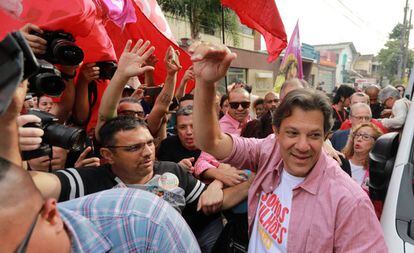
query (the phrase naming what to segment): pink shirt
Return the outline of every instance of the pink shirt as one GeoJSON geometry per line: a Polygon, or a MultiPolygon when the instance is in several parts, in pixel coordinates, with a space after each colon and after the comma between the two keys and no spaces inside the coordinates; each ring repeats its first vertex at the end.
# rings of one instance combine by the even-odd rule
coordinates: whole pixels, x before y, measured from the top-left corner
{"type": "MultiPolygon", "coordinates": [[[[194,174],[197,178],[198,177],[206,170],[212,168],[216,168],[219,166],[219,162],[211,155],[205,152],[202,152],[197,160],[197,161],[194,167],[195,169],[194,174]]],[[[242,128],[243,127],[241,123],[234,119],[228,114],[226,114],[220,119],[219,124],[222,131],[222,132],[231,134],[240,135],[242,128]]]]}
{"type": "MultiPolygon", "coordinates": [[[[337,162],[328,156],[322,151],[319,160],[303,182],[293,189],[292,212],[290,219],[287,247],[287,252],[387,252],[387,248],[384,240],[382,231],[371,202],[367,195],[356,182],[351,179],[339,166],[337,162]]],[[[248,212],[249,232],[251,232],[261,192],[269,193],[274,191],[280,181],[279,172],[283,165],[276,136],[273,134],[264,139],[245,138],[232,135],[233,143],[233,149],[231,155],[222,161],[235,167],[244,168],[251,168],[257,171],[256,177],[249,190],[248,203],[248,212]]]]}

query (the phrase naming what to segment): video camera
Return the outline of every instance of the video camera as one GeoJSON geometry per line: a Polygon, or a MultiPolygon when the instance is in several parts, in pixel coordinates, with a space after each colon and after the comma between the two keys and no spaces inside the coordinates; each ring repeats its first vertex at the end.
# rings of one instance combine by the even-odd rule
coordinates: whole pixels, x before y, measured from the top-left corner
{"type": "Polygon", "coordinates": [[[76,45],[74,37],[72,35],[61,30],[55,31],[50,31],[46,30],[42,33],[40,33],[33,31],[31,33],[44,39],[47,41],[46,53],[42,55],[36,55],[41,59],[48,61],[51,63],[56,64],[67,65],[72,66],[80,64],[84,58],[84,54],[81,48],[76,45]]]}
{"type": "Polygon", "coordinates": [[[38,149],[31,151],[23,151],[22,154],[23,160],[28,160],[43,156],[50,156],[52,153],[51,147],[56,146],[73,151],[80,151],[84,148],[87,136],[84,130],[78,128],[70,127],[57,123],[58,119],[53,115],[49,113],[39,110],[31,109],[27,114],[35,115],[41,119],[41,123],[29,123],[23,126],[26,127],[35,127],[43,129],[44,133],[40,147],[38,149]]]}

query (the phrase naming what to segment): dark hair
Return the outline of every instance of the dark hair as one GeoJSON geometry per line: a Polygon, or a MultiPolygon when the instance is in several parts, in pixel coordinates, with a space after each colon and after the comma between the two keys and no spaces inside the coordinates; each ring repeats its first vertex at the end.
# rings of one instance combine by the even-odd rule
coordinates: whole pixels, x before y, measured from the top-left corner
{"type": "Polygon", "coordinates": [[[181,103],[183,101],[190,100],[194,100],[194,95],[189,93],[187,94],[186,94],[182,97],[179,99],[179,103],[181,103]]]}
{"type": "Polygon", "coordinates": [[[122,99],[121,97],[119,104],[126,102],[140,104],[141,106],[140,100],[136,98],[132,97],[123,97],[122,99]]]}
{"type": "Polygon", "coordinates": [[[123,131],[133,130],[139,127],[143,127],[147,130],[147,126],[146,124],[143,120],[128,116],[121,116],[114,118],[107,121],[104,124],[100,129],[99,132],[99,137],[102,147],[112,146],[116,145],[114,138],[114,137],[118,132],[123,131]]]}
{"type": "Polygon", "coordinates": [[[184,107],[183,107],[178,110],[177,110],[176,114],[177,118],[179,116],[188,116],[193,114],[193,106],[189,105],[184,107]]]}
{"type": "Polygon", "coordinates": [[[342,97],[346,99],[347,98],[349,98],[352,94],[356,92],[354,88],[348,85],[341,85],[336,91],[336,93],[333,99],[333,104],[336,104],[340,102],[342,97]]]}
{"type": "Polygon", "coordinates": [[[321,111],[324,117],[324,131],[325,135],[331,128],[333,123],[332,114],[332,110],[331,105],[328,98],[322,92],[308,89],[298,89],[292,91],[288,93],[279,106],[276,110],[273,117],[273,125],[277,128],[275,129],[279,129],[283,120],[288,117],[292,116],[293,109],[299,108],[305,111],[311,111],[316,110],[321,111]]]}
{"type": "Polygon", "coordinates": [[[264,104],[264,99],[262,98],[257,98],[253,103],[253,108],[256,108],[258,105],[263,104],[264,104]]]}
{"type": "Polygon", "coordinates": [[[229,98],[227,94],[225,94],[221,97],[220,102],[220,107],[222,107],[225,101],[229,99],[227,98],[229,98]]]}

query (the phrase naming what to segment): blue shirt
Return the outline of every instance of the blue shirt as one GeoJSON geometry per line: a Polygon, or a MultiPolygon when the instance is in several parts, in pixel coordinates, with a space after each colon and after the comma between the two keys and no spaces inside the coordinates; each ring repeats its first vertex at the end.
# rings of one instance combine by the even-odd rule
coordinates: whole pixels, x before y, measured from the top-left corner
{"type": "Polygon", "coordinates": [[[58,209],[71,237],[72,247],[72,252],[141,252],[200,252],[196,239],[180,214],[167,203],[153,194],[137,189],[123,188],[119,189],[112,189],[58,204],[58,209]]]}

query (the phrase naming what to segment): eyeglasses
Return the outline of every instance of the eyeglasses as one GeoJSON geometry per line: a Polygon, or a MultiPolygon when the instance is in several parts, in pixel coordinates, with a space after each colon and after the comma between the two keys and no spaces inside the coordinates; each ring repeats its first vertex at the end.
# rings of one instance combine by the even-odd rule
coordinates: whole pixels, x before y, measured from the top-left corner
{"type": "Polygon", "coordinates": [[[374,140],[376,140],[376,138],[368,134],[362,133],[356,133],[358,134],[353,134],[354,139],[357,139],[358,137],[362,137],[362,140],[366,141],[370,140],[371,137],[374,140]]]}
{"type": "Polygon", "coordinates": [[[153,146],[154,144],[154,140],[151,140],[145,143],[139,143],[127,146],[106,146],[106,148],[114,149],[119,148],[127,152],[141,152],[143,151],[145,146],[147,145],[149,146],[153,146]]]}
{"type": "Polygon", "coordinates": [[[371,117],[369,116],[351,116],[354,118],[361,121],[370,121],[371,119],[371,117]]]}
{"type": "Polygon", "coordinates": [[[43,204],[42,207],[36,215],[30,226],[28,231],[23,240],[20,244],[16,251],[16,253],[25,253],[29,242],[31,238],[32,234],[37,223],[38,217],[38,216],[41,212],[43,209],[43,204]]]}
{"type": "Polygon", "coordinates": [[[128,110],[125,110],[118,112],[118,115],[129,116],[134,117],[143,118],[145,115],[144,111],[138,111],[128,110]]]}
{"type": "Polygon", "coordinates": [[[250,107],[250,102],[229,102],[230,107],[233,109],[238,109],[240,105],[241,105],[243,109],[246,109],[250,107]]]}

